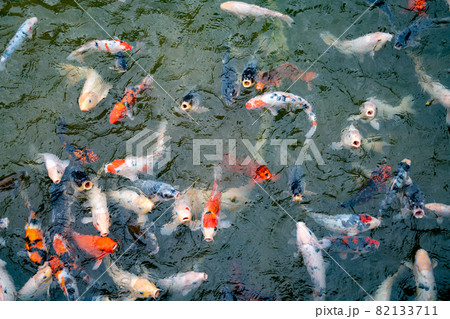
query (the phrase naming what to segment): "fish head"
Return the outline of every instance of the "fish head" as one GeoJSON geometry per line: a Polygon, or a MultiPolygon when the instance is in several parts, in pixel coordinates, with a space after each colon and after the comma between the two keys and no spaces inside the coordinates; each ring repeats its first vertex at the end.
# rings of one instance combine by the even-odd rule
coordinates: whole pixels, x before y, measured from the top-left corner
{"type": "Polygon", "coordinates": [[[188,282],[190,285],[195,286],[196,286],[207,280],[208,277],[206,273],[190,271],[191,272],[186,273],[184,277],[184,280],[188,282]]]}
{"type": "Polygon", "coordinates": [[[413,215],[415,218],[419,218],[419,219],[424,217],[425,216],[425,212],[423,208],[422,207],[414,206],[412,210],[413,214],[413,215]]]}
{"type": "Polygon", "coordinates": [[[309,229],[304,222],[297,222],[296,226],[297,228],[296,234],[297,236],[297,244],[300,246],[306,244],[314,245],[313,244],[313,242],[315,238],[315,236],[309,229]]]}
{"type": "Polygon", "coordinates": [[[381,224],[381,220],[377,218],[375,218],[369,215],[365,214],[360,214],[359,216],[361,223],[365,224],[368,229],[372,229],[377,227],[381,224]]]}
{"type": "Polygon", "coordinates": [[[132,45],[131,45],[124,41],[120,41],[120,47],[122,51],[128,51],[133,49],[132,45]]]}
{"type": "Polygon", "coordinates": [[[361,116],[365,118],[366,119],[372,120],[373,119],[377,116],[377,108],[374,104],[374,103],[368,101],[364,103],[363,104],[360,109],[361,113],[361,116]]]}
{"type": "Polygon", "coordinates": [[[64,173],[64,169],[60,169],[62,168],[58,166],[60,165],[55,165],[48,168],[48,174],[50,178],[55,184],[59,184],[64,173]]]}
{"type": "Polygon", "coordinates": [[[80,95],[79,100],[79,104],[80,110],[84,112],[89,111],[97,105],[101,99],[101,98],[96,92],[90,91],[80,95]]]}
{"type": "Polygon", "coordinates": [[[142,211],[146,213],[151,211],[154,207],[154,203],[150,199],[143,195],[138,198],[138,206],[142,208],[142,211]]]}
{"type": "Polygon", "coordinates": [[[118,247],[118,243],[112,239],[108,237],[101,237],[96,240],[96,248],[97,248],[101,251],[103,251],[109,253],[113,253],[118,247]]]}
{"type": "Polygon", "coordinates": [[[115,160],[109,164],[108,163],[105,167],[105,171],[114,174],[116,174],[121,171],[120,170],[119,168],[127,162],[123,159],[117,159],[119,160],[115,160]]]}
{"type": "Polygon", "coordinates": [[[292,194],[293,200],[293,201],[297,202],[301,202],[302,200],[302,195],[299,191],[298,193],[294,193],[292,194]]]}
{"type": "Polygon", "coordinates": [[[160,195],[161,195],[163,199],[175,199],[179,198],[180,194],[180,192],[173,188],[168,186],[161,190],[160,195]]]}
{"type": "Polygon", "coordinates": [[[256,173],[257,177],[258,177],[264,180],[268,180],[273,176],[267,167],[268,166],[263,165],[261,166],[260,166],[256,169],[256,173]]]}
{"type": "Polygon", "coordinates": [[[203,214],[202,221],[202,232],[204,236],[204,240],[208,242],[209,242],[213,241],[215,233],[216,233],[218,224],[218,219],[215,213],[211,211],[207,211],[203,214]]]}
{"type": "Polygon", "coordinates": [[[415,263],[414,265],[418,272],[427,271],[432,271],[433,267],[431,261],[427,252],[423,249],[419,249],[416,253],[415,258],[415,263]]]}
{"type": "Polygon", "coordinates": [[[202,230],[202,232],[204,236],[204,240],[207,242],[212,242],[214,240],[214,236],[216,232],[217,228],[217,227],[212,228],[210,227],[203,227],[202,230]]]}
{"type": "Polygon", "coordinates": [[[343,139],[344,143],[345,144],[354,149],[361,147],[361,140],[362,138],[359,131],[352,125],[351,125],[344,131],[344,135],[343,139]]]}
{"type": "Polygon", "coordinates": [[[135,296],[139,298],[145,299],[151,297],[155,299],[158,297],[160,290],[152,283],[148,280],[143,278],[138,278],[133,286],[135,296]]]}
{"type": "Polygon", "coordinates": [[[234,10],[232,1],[227,1],[229,2],[225,2],[220,5],[220,8],[225,11],[229,12],[233,12],[234,10]]]}
{"type": "Polygon", "coordinates": [[[253,86],[255,83],[256,78],[255,80],[256,75],[255,68],[251,67],[248,67],[243,71],[241,79],[242,84],[245,88],[249,88],[253,86]]]}
{"type": "Polygon", "coordinates": [[[89,177],[84,171],[80,170],[74,170],[71,174],[72,181],[75,183],[79,190],[91,190],[94,184],[90,181],[89,177]]]}
{"type": "Polygon", "coordinates": [[[36,25],[38,21],[39,20],[35,17],[31,17],[33,18],[28,19],[26,22],[29,27],[29,30],[32,30],[36,25]]]}
{"type": "Polygon", "coordinates": [[[99,231],[102,237],[108,236],[109,232],[109,228],[111,225],[111,221],[108,212],[101,212],[103,213],[96,214],[93,220],[93,224],[95,228],[99,231]]]}
{"type": "Polygon", "coordinates": [[[182,224],[190,222],[192,219],[192,213],[190,208],[188,204],[183,201],[180,201],[174,208],[174,209],[178,222],[182,224]]]}
{"type": "Polygon", "coordinates": [[[192,105],[191,101],[183,101],[181,104],[181,109],[185,111],[189,111],[192,107],[192,105]]]}
{"type": "Polygon", "coordinates": [[[36,275],[37,280],[39,284],[43,284],[48,282],[52,280],[52,270],[50,266],[47,263],[41,267],[38,271],[36,275]]]}
{"type": "Polygon", "coordinates": [[[411,32],[412,33],[410,28],[407,28],[396,37],[396,41],[394,45],[394,48],[398,50],[400,50],[406,47],[411,36],[411,32]]]}

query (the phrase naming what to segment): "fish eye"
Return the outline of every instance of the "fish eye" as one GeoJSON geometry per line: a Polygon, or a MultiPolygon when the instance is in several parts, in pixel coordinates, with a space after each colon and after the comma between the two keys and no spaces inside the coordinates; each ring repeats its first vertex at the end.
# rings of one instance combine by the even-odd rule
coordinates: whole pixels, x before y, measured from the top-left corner
{"type": "Polygon", "coordinates": [[[217,227],[214,227],[214,231],[217,231],[217,227]]]}
{"type": "Polygon", "coordinates": [[[144,293],[143,291],[139,291],[139,292],[142,296],[144,293]]]}

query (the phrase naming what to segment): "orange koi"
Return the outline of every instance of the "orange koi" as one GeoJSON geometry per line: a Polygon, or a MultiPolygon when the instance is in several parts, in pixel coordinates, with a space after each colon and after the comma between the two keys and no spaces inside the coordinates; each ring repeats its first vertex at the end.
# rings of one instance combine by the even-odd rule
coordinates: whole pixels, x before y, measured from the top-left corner
{"type": "Polygon", "coordinates": [[[114,253],[118,246],[118,243],[112,239],[108,237],[104,237],[93,235],[85,235],[74,232],[72,232],[72,236],[79,248],[86,252],[88,254],[92,256],[97,260],[93,268],[95,270],[101,265],[102,259],[111,253],[114,253]]]}
{"type": "Polygon", "coordinates": [[[258,81],[254,87],[258,90],[263,90],[264,86],[272,85],[276,87],[281,86],[283,78],[289,78],[293,81],[300,79],[308,84],[308,90],[311,90],[311,85],[309,82],[313,80],[317,75],[315,72],[306,72],[302,70],[298,69],[298,67],[290,63],[285,63],[265,72],[258,72],[258,81]]]}

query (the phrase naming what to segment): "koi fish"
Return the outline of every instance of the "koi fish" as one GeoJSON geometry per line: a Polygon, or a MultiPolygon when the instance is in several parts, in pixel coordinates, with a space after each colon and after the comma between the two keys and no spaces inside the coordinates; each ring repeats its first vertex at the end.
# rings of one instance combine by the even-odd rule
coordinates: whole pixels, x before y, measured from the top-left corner
{"type": "Polygon", "coordinates": [[[364,102],[360,108],[360,115],[350,117],[348,120],[360,120],[365,123],[369,123],[374,129],[379,130],[380,126],[378,120],[379,119],[390,120],[396,115],[404,113],[408,113],[412,114],[416,112],[411,108],[413,97],[410,95],[402,99],[401,103],[396,107],[391,106],[382,101],[377,99],[374,97],[369,98],[366,102],[364,102]]]}
{"type": "Polygon", "coordinates": [[[420,249],[416,252],[414,265],[406,261],[404,265],[411,269],[412,269],[415,277],[416,285],[416,301],[436,301],[437,289],[433,272],[433,268],[437,267],[437,261],[431,262],[427,252],[423,249],[420,249]]]}
{"type": "Polygon", "coordinates": [[[66,297],[70,301],[74,301],[78,299],[79,295],[78,289],[75,278],[71,275],[68,269],[64,264],[59,258],[55,256],[51,256],[49,260],[49,264],[52,270],[52,272],[59,284],[66,297]]]}
{"type": "Polygon", "coordinates": [[[108,237],[104,237],[93,235],[85,235],[74,232],[72,232],[71,235],[74,240],[79,248],[96,259],[96,262],[93,268],[93,270],[97,269],[101,264],[103,258],[109,254],[113,253],[118,247],[118,243],[112,239],[108,237]]]}
{"type": "Polygon", "coordinates": [[[222,95],[225,101],[225,104],[228,106],[235,102],[235,98],[236,99],[240,92],[240,84],[237,73],[234,67],[230,63],[230,54],[227,50],[224,55],[223,61],[222,78],[222,95]]]}
{"type": "Polygon", "coordinates": [[[70,160],[65,160],[63,161],[59,159],[56,155],[48,153],[42,153],[38,154],[38,161],[45,164],[49,176],[53,183],[57,184],[60,183],[61,179],[64,174],[66,167],[70,164],[70,160]]]}
{"type": "Polygon", "coordinates": [[[95,51],[95,50],[112,53],[112,54],[116,54],[120,52],[130,51],[133,47],[129,44],[124,41],[114,39],[112,40],[94,40],[87,43],[83,45],[79,48],[70,54],[67,59],[70,60],[76,60],[83,63],[84,58],[84,54],[89,51],[95,51]]]}
{"type": "Polygon", "coordinates": [[[427,203],[426,205],[425,203],[425,208],[430,211],[436,215],[437,215],[437,221],[440,225],[443,221],[443,217],[447,217],[450,216],[450,206],[448,205],[437,203],[427,203]]]}
{"type": "Polygon", "coordinates": [[[366,214],[361,214],[357,215],[351,214],[333,215],[329,215],[309,212],[308,215],[312,217],[316,222],[324,227],[328,230],[336,234],[344,235],[349,236],[354,236],[359,233],[367,231],[376,228],[381,224],[381,220],[366,214]]]}
{"type": "Polygon", "coordinates": [[[430,76],[426,74],[420,58],[413,56],[413,59],[415,63],[415,69],[417,76],[419,80],[419,84],[425,92],[429,94],[433,99],[426,105],[430,105],[434,103],[438,103],[444,106],[447,110],[446,122],[449,127],[450,125],[450,90],[448,89],[438,81],[434,81],[430,76]]]}
{"type": "Polygon", "coordinates": [[[386,180],[390,177],[390,175],[392,168],[387,165],[383,165],[377,169],[378,170],[373,171],[368,182],[357,192],[353,198],[347,201],[340,204],[341,207],[348,208],[353,207],[356,205],[364,203],[372,199],[378,192],[384,188],[386,180]]]}
{"type": "Polygon", "coordinates": [[[316,78],[317,74],[314,72],[307,72],[298,69],[298,67],[290,63],[285,63],[265,72],[258,72],[258,81],[255,87],[258,90],[262,90],[265,86],[272,85],[276,87],[280,86],[283,78],[288,78],[294,81],[298,79],[307,82],[308,86],[308,90],[311,90],[311,85],[309,82],[316,78]]]}
{"type": "Polygon", "coordinates": [[[339,40],[329,32],[324,32],[319,35],[325,43],[330,46],[334,46],[340,52],[347,55],[352,55],[357,54],[361,56],[364,54],[369,53],[373,57],[376,51],[380,50],[386,43],[392,40],[393,35],[388,33],[378,32],[368,34],[353,40],[349,40],[343,41],[339,40]]]}
{"type": "Polygon", "coordinates": [[[108,210],[107,199],[106,194],[102,192],[100,188],[94,182],[94,185],[88,194],[88,205],[91,211],[92,217],[85,217],[80,221],[84,224],[93,223],[94,227],[99,231],[102,237],[108,236],[109,232],[109,228],[111,224],[110,215],[108,210]]]}
{"type": "Polygon", "coordinates": [[[6,262],[1,259],[0,260],[0,301],[15,301],[17,294],[14,283],[12,278],[9,274],[6,269],[6,262]]]}
{"type": "Polygon", "coordinates": [[[127,300],[146,299],[150,297],[154,299],[158,297],[160,290],[151,282],[147,279],[143,277],[139,277],[133,274],[118,268],[115,262],[111,263],[110,259],[106,257],[105,262],[107,271],[117,286],[121,289],[127,290],[130,294],[127,300]]]}
{"type": "Polygon", "coordinates": [[[108,192],[108,197],[116,202],[125,209],[130,210],[140,215],[146,214],[150,212],[154,207],[154,203],[148,198],[144,195],[137,192],[133,190],[125,189],[120,189],[122,190],[108,192]]]}
{"type": "Polygon", "coordinates": [[[396,37],[396,41],[394,45],[394,48],[399,50],[408,47],[418,46],[418,43],[414,41],[422,32],[430,28],[435,28],[443,26],[446,26],[446,24],[450,23],[450,17],[440,18],[434,19],[422,18],[418,20],[409,26],[399,33],[396,37]]]}
{"type": "Polygon", "coordinates": [[[121,52],[119,52],[115,54],[115,66],[116,70],[117,70],[122,73],[122,72],[126,72],[128,68],[128,64],[123,53],[121,52]]]}
{"type": "Polygon", "coordinates": [[[412,212],[415,218],[423,218],[425,215],[425,199],[424,195],[417,184],[412,181],[406,185],[404,189],[404,196],[406,201],[405,205],[403,209],[403,213],[410,211],[412,212]]]}
{"type": "Polygon", "coordinates": [[[24,41],[27,37],[31,39],[32,38],[33,30],[37,24],[38,18],[34,17],[25,21],[20,27],[12,39],[8,43],[5,50],[2,54],[0,58],[0,71],[5,69],[6,62],[15,51],[21,47],[24,41]]]}
{"type": "Polygon", "coordinates": [[[133,106],[137,100],[137,95],[151,88],[151,83],[153,82],[153,78],[150,76],[146,76],[139,85],[127,90],[120,101],[116,103],[113,109],[110,114],[110,123],[113,124],[121,121],[124,117],[128,117],[132,120],[133,119],[132,110],[133,106]]]}
{"type": "Polygon", "coordinates": [[[148,173],[152,171],[158,161],[162,159],[165,150],[164,145],[165,132],[167,127],[167,122],[162,122],[159,129],[157,133],[158,137],[156,147],[154,151],[146,156],[136,156],[128,155],[125,159],[121,159],[115,160],[105,166],[105,171],[110,173],[119,175],[127,178],[135,182],[138,178],[138,174],[143,173],[148,173]]]}
{"type": "Polygon", "coordinates": [[[137,224],[127,224],[128,229],[134,240],[145,247],[145,251],[150,255],[156,255],[159,251],[159,247],[156,235],[155,234],[155,226],[154,222],[150,222],[146,215],[142,215],[142,217],[138,220],[137,224]]]}
{"type": "Polygon", "coordinates": [[[427,4],[425,0],[408,0],[408,10],[412,11],[416,11],[419,15],[423,16],[427,16],[426,11],[428,8],[427,9],[427,4]]]}
{"type": "Polygon", "coordinates": [[[276,181],[279,177],[279,175],[273,175],[267,167],[266,165],[261,165],[255,160],[244,159],[241,163],[233,156],[225,154],[222,163],[223,167],[227,168],[231,172],[237,173],[251,177],[250,183],[253,187],[256,183],[260,183],[269,180],[276,181]]]}
{"type": "Polygon", "coordinates": [[[410,160],[405,158],[399,163],[396,171],[390,185],[382,202],[379,211],[379,216],[382,216],[386,210],[390,207],[393,201],[397,195],[403,188],[405,184],[409,177],[408,175],[411,164],[410,160]]]}
{"type": "Polygon", "coordinates": [[[294,167],[289,176],[289,180],[288,185],[292,195],[294,201],[298,202],[302,201],[302,197],[305,190],[305,183],[303,179],[304,175],[302,167],[298,165],[294,167]]]}
{"type": "Polygon", "coordinates": [[[162,182],[151,180],[138,180],[133,183],[137,187],[147,196],[153,198],[156,200],[165,200],[176,199],[180,196],[180,192],[175,189],[174,187],[169,184],[162,182]]]}
{"type": "Polygon", "coordinates": [[[189,271],[190,272],[180,273],[158,281],[158,285],[164,289],[168,291],[176,292],[180,293],[185,297],[189,292],[198,287],[205,281],[206,281],[208,277],[206,273],[201,272],[189,271]]]}
{"type": "Polygon", "coordinates": [[[307,134],[305,135],[307,139],[311,138],[314,134],[317,128],[317,123],[316,116],[311,105],[306,100],[299,96],[292,94],[284,92],[269,92],[262,95],[257,96],[249,100],[246,104],[246,108],[250,110],[255,109],[267,108],[275,117],[277,114],[277,110],[276,112],[275,107],[285,107],[290,104],[292,104],[299,108],[304,110],[308,117],[311,127],[307,134]]]}
{"type": "Polygon", "coordinates": [[[339,150],[343,148],[350,149],[357,149],[361,147],[361,143],[362,137],[358,129],[352,124],[351,125],[345,128],[341,133],[341,141],[339,142],[333,142],[331,146],[334,150],[339,150]]]}
{"type": "Polygon", "coordinates": [[[395,21],[391,11],[388,5],[385,1],[381,0],[366,0],[371,6],[375,6],[377,7],[387,15],[391,24],[394,25],[395,21]]]}
{"type": "Polygon", "coordinates": [[[348,253],[356,254],[356,256],[367,253],[379,248],[380,243],[376,240],[369,237],[359,236],[343,236],[345,237],[332,238],[334,237],[322,239],[319,243],[323,249],[328,249],[339,253],[342,259],[346,259],[348,253]]]}
{"type": "Polygon", "coordinates": [[[41,266],[35,275],[31,277],[19,291],[18,294],[18,298],[22,300],[28,301],[35,300],[41,300],[46,292],[49,296],[49,292],[50,286],[52,282],[52,270],[47,261],[45,264],[41,266]]]}
{"type": "Polygon", "coordinates": [[[208,109],[204,107],[200,106],[200,96],[198,91],[194,89],[190,91],[189,92],[189,93],[183,97],[182,101],[181,106],[180,106],[183,111],[189,112],[202,113],[207,111],[208,109]]]}
{"type": "Polygon", "coordinates": [[[218,185],[217,181],[214,181],[213,188],[209,199],[204,209],[202,216],[202,232],[204,236],[205,241],[209,242],[213,241],[215,233],[219,227],[220,213],[221,192],[218,189],[218,185]]]}
{"type": "Polygon", "coordinates": [[[19,171],[8,175],[0,177],[0,190],[1,192],[11,190],[17,190],[19,185],[21,181],[25,179],[28,175],[26,171],[19,171]]]}
{"type": "Polygon", "coordinates": [[[78,67],[67,64],[61,66],[60,74],[68,78],[70,84],[74,84],[84,79],[86,79],[81,92],[80,96],[78,100],[79,106],[81,111],[86,112],[92,109],[97,106],[97,104],[107,96],[109,91],[112,87],[110,84],[106,83],[100,75],[94,69],[83,67],[78,67]]]}
{"type": "Polygon", "coordinates": [[[258,67],[257,62],[256,60],[251,60],[246,64],[242,73],[241,80],[242,84],[245,88],[249,88],[255,84],[257,79],[257,71],[258,67]]]}
{"type": "Polygon", "coordinates": [[[279,18],[286,22],[290,27],[294,20],[287,15],[255,5],[248,4],[243,2],[235,1],[228,1],[221,4],[220,8],[225,11],[234,14],[241,19],[247,16],[260,17],[266,17],[279,18]]]}
{"type": "Polygon", "coordinates": [[[407,268],[403,265],[401,265],[395,274],[392,275],[386,278],[379,287],[375,293],[373,297],[374,301],[390,301],[391,297],[391,293],[393,284],[398,276],[403,273],[403,271],[407,268]]]}
{"type": "Polygon", "coordinates": [[[326,286],[326,279],[325,266],[319,243],[315,235],[309,229],[304,222],[297,222],[297,233],[296,231],[298,252],[301,253],[303,257],[303,262],[305,265],[314,287],[313,292],[314,300],[317,301],[325,300],[326,286]]]}
{"type": "Polygon", "coordinates": [[[81,148],[72,144],[66,140],[64,136],[67,132],[68,126],[63,117],[59,117],[59,123],[57,126],[57,133],[58,137],[61,142],[63,147],[75,161],[84,164],[89,164],[98,161],[98,156],[91,149],[81,148]]]}
{"type": "Polygon", "coordinates": [[[45,237],[41,225],[40,221],[37,219],[35,211],[28,200],[26,200],[25,205],[29,211],[29,216],[27,224],[25,226],[25,248],[29,257],[31,261],[39,266],[43,266],[47,262],[48,258],[48,250],[47,246],[45,242],[45,237]]]}

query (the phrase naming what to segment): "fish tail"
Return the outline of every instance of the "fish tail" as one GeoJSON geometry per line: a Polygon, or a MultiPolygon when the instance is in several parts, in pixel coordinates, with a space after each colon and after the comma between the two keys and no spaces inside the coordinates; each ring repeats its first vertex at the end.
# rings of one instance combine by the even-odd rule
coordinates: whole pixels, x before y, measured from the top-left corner
{"type": "Polygon", "coordinates": [[[294,21],[290,16],[286,15],[283,14],[281,18],[283,20],[286,22],[287,22],[288,26],[291,27],[291,26],[294,21]]]}
{"type": "Polygon", "coordinates": [[[90,70],[84,67],[79,67],[68,64],[61,64],[56,68],[58,68],[61,75],[65,77],[67,77],[69,84],[74,84],[86,78],[88,74],[89,71],[90,70]]]}
{"type": "Polygon", "coordinates": [[[326,44],[330,46],[335,45],[336,42],[338,41],[336,37],[329,32],[327,31],[320,33],[320,36],[324,42],[326,44]]]}

